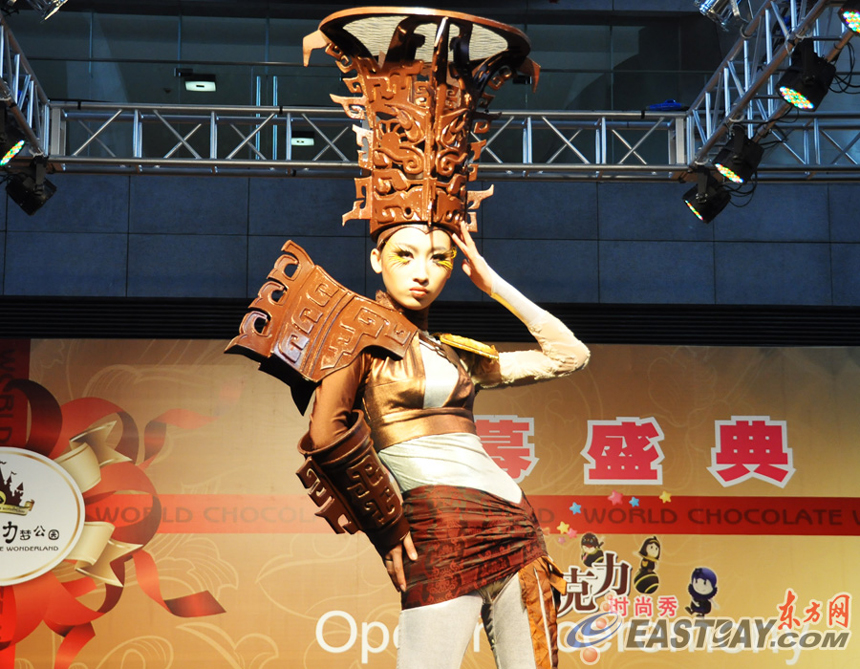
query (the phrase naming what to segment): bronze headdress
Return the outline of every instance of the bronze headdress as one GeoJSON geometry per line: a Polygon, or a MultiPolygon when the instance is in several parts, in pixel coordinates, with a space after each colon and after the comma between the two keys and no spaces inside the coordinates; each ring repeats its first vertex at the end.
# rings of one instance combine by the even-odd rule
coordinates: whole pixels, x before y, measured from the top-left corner
{"type": "Polygon", "coordinates": [[[519,70],[537,84],[539,66],[527,57],[531,46],[526,36],[516,28],[487,19],[455,12],[413,8],[366,7],[338,12],[323,20],[318,30],[304,38],[305,65],[313,49],[322,48],[336,59],[352,97],[331,96],[357,124],[354,128],[359,149],[359,163],[365,173],[356,180],[356,203],[342,220],[368,219],[374,240],[385,229],[409,223],[424,223],[457,232],[462,220],[474,231],[477,208],[482,200],[492,194],[492,190],[467,192],[467,182],[476,179],[476,162],[487,141],[474,139],[487,131],[492,117],[486,112],[495,91],[519,70]]]}

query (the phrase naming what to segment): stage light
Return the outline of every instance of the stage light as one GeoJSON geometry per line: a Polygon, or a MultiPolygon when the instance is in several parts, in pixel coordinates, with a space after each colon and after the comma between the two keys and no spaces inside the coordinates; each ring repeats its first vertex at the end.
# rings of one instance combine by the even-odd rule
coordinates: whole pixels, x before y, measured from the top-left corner
{"type": "Polygon", "coordinates": [[[791,57],[791,64],[777,83],[777,88],[780,96],[793,106],[805,110],[812,110],[818,107],[828,91],[836,72],[836,66],[816,54],[813,41],[808,39],[799,43],[794,50],[791,57]]]}
{"type": "Polygon", "coordinates": [[[175,68],[175,75],[183,80],[185,89],[194,92],[215,92],[217,88],[216,76],[213,74],[195,73],[192,68],[175,68]]]}
{"type": "Polygon", "coordinates": [[[734,131],[725,145],[720,151],[714,161],[714,165],[718,172],[731,181],[738,184],[743,184],[754,175],[762,158],[764,150],[762,146],[750,139],[741,131],[734,131]]]}
{"type": "Polygon", "coordinates": [[[850,0],[844,3],[839,12],[840,17],[847,28],[856,33],[860,33],[860,0],[850,0]]]}
{"type": "Polygon", "coordinates": [[[4,106],[0,118],[0,167],[6,167],[12,159],[20,153],[26,143],[23,135],[8,114],[8,107],[4,106]]]}
{"type": "Polygon", "coordinates": [[[726,31],[734,25],[739,26],[748,22],[741,16],[739,4],[736,0],[696,0],[695,3],[700,13],[713,21],[726,31]]]}
{"type": "Polygon", "coordinates": [[[730,193],[712,176],[708,170],[704,169],[698,173],[697,185],[686,192],[684,196],[684,201],[691,211],[703,222],[709,223],[727,206],[731,199],[730,193]]]}
{"type": "Polygon", "coordinates": [[[27,215],[32,215],[52,197],[56,191],[56,186],[45,178],[46,164],[46,158],[34,158],[29,166],[10,174],[7,180],[6,190],[10,198],[18,204],[27,215]]]}

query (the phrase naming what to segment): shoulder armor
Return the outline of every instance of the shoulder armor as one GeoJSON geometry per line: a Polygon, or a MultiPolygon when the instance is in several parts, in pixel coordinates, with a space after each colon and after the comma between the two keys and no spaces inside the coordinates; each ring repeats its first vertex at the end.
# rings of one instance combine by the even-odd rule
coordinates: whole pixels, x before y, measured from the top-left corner
{"type": "Polygon", "coordinates": [[[494,360],[499,360],[499,353],[495,347],[475,340],[457,335],[445,333],[434,334],[442,343],[455,348],[466,351],[494,360]]]}
{"type": "Polygon", "coordinates": [[[292,241],[287,241],[279,257],[242,321],[239,334],[228,345],[225,352],[242,354],[260,363],[260,369],[287,383],[292,388],[294,399],[302,412],[306,407],[314,385],[330,374],[352,363],[363,350],[371,346],[379,347],[399,357],[403,356],[417,330],[403,315],[374,301],[350,291],[330,277],[321,267],[315,265],[304,250],[292,241]]]}

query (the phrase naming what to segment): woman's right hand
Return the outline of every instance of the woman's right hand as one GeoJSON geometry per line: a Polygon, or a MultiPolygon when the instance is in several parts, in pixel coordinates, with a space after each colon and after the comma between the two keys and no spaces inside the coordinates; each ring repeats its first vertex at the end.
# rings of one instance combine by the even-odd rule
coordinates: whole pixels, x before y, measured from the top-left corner
{"type": "Polygon", "coordinates": [[[493,271],[478,250],[476,245],[468,230],[466,222],[460,222],[460,233],[452,235],[453,240],[464,256],[462,267],[464,272],[480,290],[492,296],[493,282],[493,271]]]}
{"type": "Polygon", "coordinates": [[[407,533],[400,543],[385,554],[384,559],[384,564],[394,586],[401,592],[406,592],[406,579],[403,564],[403,553],[405,552],[411,561],[417,561],[417,552],[414,546],[410,533],[407,533]]]}

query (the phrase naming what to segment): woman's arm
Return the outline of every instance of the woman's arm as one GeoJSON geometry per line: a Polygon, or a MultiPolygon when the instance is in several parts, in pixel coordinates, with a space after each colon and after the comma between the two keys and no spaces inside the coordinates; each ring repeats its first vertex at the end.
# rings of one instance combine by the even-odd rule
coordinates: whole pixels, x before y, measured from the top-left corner
{"type": "Polygon", "coordinates": [[[308,436],[312,445],[316,449],[337,441],[348,431],[354,421],[354,414],[356,403],[364,372],[364,357],[362,354],[351,364],[325,377],[317,387],[314,396],[314,403],[311,411],[308,436]]]}
{"type": "Polygon", "coordinates": [[[540,346],[540,350],[531,350],[500,353],[499,362],[499,380],[502,385],[531,383],[565,376],[585,367],[590,359],[590,350],[559,319],[530,301],[512,286],[496,275],[493,287],[492,297],[504,305],[525,324],[540,346]]]}
{"type": "Polygon", "coordinates": [[[590,351],[561,321],[532,302],[493,271],[478,251],[464,224],[460,234],[454,236],[455,243],[465,256],[463,269],[477,287],[501,303],[523,322],[540,345],[540,351],[531,350],[501,353],[498,361],[483,360],[472,369],[473,380],[481,387],[529,383],[565,376],[586,366],[590,358],[590,351]]]}
{"type": "MultiPolygon", "coordinates": [[[[356,412],[357,399],[363,379],[365,356],[361,356],[354,363],[325,377],[316,390],[314,403],[311,413],[309,430],[302,444],[302,450],[310,453],[309,457],[315,461],[314,452],[322,453],[341,443],[353,428],[357,418],[363,421],[363,414],[356,412]]],[[[382,500],[364,498],[373,496],[374,486],[365,484],[364,497],[353,504],[346,490],[337,490],[338,494],[351,508],[361,529],[366,532],[383,559],[385,567],[395,587],[402,592],[407,588],[403,565],[404,552],[412,561],[417,560],[417,554],[396,494],[383,493],[382,500]],[[394,517],[380,528],[368,526],[368,519],[363,519],[360,512],[372,507],[377,510],[371,516],[379,517],[379,510],[392,504],[396,505],[396,511],[390,512],[394,517]]],[[[372,444],[364,444],[371,446],[361,452],[362,461],[352,465],[362,474],[372,469],[383,473],[387,484],[394,488],[395,484],[372,449],[372,444]],[[373,464],[367,463],[365,459],[373,459],[373,464]]],[[[350,455],[337,454],[337,469],[342,470],[350,455]]]]}

